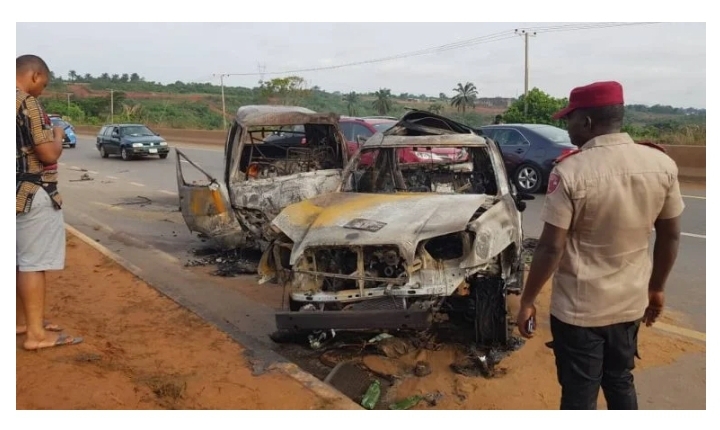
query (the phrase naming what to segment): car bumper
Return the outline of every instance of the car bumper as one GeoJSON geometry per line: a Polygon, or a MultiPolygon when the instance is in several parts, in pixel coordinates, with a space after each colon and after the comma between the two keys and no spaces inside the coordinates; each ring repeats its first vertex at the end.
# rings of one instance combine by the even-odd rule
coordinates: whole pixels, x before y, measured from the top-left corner
{"type": "Polygon", "coordinates": [[[426,310],[376,310],[354,311],[342,311],[291,312],[279,312],[275,314],[276,320],[276,329],[281,330],[354,330],[383,329],[387,330],[404,329],[424,330],[430,327],[432,323],[432,314],[426,310]]]}
{"type": "Polygon", "coordinates": [[[127,149],[131,155],[138,156],[147,156],[167,154],[169,153],[169,147],[131,147],[127,149]]]}

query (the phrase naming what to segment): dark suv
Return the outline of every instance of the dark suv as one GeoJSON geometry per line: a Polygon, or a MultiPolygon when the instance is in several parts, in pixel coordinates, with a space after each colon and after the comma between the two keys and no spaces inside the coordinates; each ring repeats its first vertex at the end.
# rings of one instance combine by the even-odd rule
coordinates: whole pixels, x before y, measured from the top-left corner
{"type": "Polygon", "coordinates": [[[153,155],[157,155],[161,159],[167,158],[169,152],[169,148],[166,141],[146,126],[141,124],[109,124],[102,127],[97,136],[96,146],[102,157],[107,158],[111,155],[120,155],[123,160],[130,160],[135,158],[153,155]]]}

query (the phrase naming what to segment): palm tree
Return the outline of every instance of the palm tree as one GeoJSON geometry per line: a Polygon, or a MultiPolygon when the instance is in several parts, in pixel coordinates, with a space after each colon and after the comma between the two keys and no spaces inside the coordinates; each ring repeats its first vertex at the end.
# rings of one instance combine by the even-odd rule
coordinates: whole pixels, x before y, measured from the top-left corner
{"type": "Polygon", "coordinates": [[[390,110],[392,105],[391,94],[389,89],[380,89],[373,94],[377,97],[372,104],[373,108],[376,109],[379,115],[387,115],[390,110]]]}
{"type": "Polygon", "coordinates": [[[357,116],[357,106],[359,102],[359,97],[357,93],[353,91],[345,95],[343,99],[347,104],[348,114],[350,116],[357,116]]]}
{"type": "Polygon", "coordinates": [[[461,110],[464,114],[467,107],[475,107],[475,100],[478,94],[476,86],[470,82],[466,82],[465,85],[458,83],[456,88],[452,89],[457,93],[451,100],[451,106],[456,107],[459,111],[461,110]]]}
{"type": "Polygon", "coordinates": [[[69,80],[74,81],[78,78],[77,72],[74,70],[70,70],[68,73],[69,80]]]}

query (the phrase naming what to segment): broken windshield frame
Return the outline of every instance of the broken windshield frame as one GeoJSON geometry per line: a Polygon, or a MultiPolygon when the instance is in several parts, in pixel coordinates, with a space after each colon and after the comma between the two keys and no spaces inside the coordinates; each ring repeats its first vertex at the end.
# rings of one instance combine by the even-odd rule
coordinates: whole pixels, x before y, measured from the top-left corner
{"type": "Polygon", "coordinates": [[[423,192],[445,194],[477,194],[498,195],[498,186],[491,155],[486,147],[414,146],[404,146],[385,148],[366,148],[358,152],[351,160],[343,175],[340,191],[366,193],[423,192]]]}

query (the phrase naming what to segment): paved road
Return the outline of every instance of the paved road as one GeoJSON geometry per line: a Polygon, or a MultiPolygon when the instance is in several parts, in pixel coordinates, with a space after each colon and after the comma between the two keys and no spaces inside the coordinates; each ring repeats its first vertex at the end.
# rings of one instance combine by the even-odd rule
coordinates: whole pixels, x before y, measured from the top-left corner
{"type": "MultiPolygon", "coordinates": [[[[67,220],[86,224],[92,219],[111,226],[120,233],[117,239],[129,242],[136,238],[179,258],[186,259],[188,248],[199,246],[199,240],[189,233],[178,211],[176,176],[175,172],[176,156],[173,150],[165,161],[154,158],[127,162],[117,158],[102,159],[93,145],[95,141],[82,136],[76,149],[64,151],[61,166],[61,189],[67,203],[67,220]],[[95,180],[67,182],[79,179],[83,173],[88,173],[95,180]]],[[[688,185],[682,187],[687,208],[682,220],[683,232],[679,257],[669,281],[667,292],[668,305],[686,316],[686,323],[694,329],[704,332],[706,308],[706,242],[706,204],[704,187],[688,185]]],[[[222,175],[222,148],[176,144],[185,154],[209,173],[218,177],[222,175]]],[[[539,237],[542,225],[538,217],[543,200],[543,196],[536,196],[536,200],[530,201],[524,215],[525,232],[527,237],[539,237]]],[[[204,177],[187,163],[182,162],[187,181],[200,180],[204,177]]]]}

